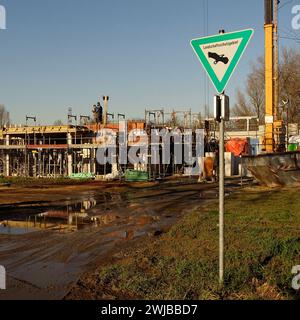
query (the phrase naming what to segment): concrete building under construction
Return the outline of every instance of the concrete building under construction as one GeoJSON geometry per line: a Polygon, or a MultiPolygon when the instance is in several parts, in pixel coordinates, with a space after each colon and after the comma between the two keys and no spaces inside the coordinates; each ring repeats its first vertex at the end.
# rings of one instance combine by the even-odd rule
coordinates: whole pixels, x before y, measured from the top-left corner
{"type": "MultiPolygon", "coordinates": [[[[189,172],[185,163],[177,164],[172,146],[170,152],[170,160],[168,164],[162,164],[162,151],[164,146],[162,141],[158,143],[158,150],[159,164],[151,164],[151,154],[154,141],[147,141],[149,145],[145,155],[147,159],[146,164],[141,166],[124,163],[120,164],[118,151],[115,155],[115,164],[99,164],[96,155],[99,149],[106,148],[109,143],[109,136],[98,137],[99,130],[108,129],[115,133],[117,144],[120,138],[119,131],[125,132],[128,143],[126,147],[138,146],[141,141],[140,132],[146,133],[149,140],[151,136],[150,131],[153,129],[180,130],[183,134],[186,129],[190,129],[195,133],[195,129],[205,129],[205,152],[216,152],[218,147],[218,123],[213,119],[203,119],[200,114],[193,114],[191,110],[166,112],[162,109],[145,110],[145,120],[125,120],[125,115],[118,114],[117,121],[113,115],[108,113],[107,103],[109,99],[105,97],[105,104],[104,111],[100,104],[93,106],[94,120],[87,117],[89,121],[80,125],[72,124],[70,118],[77,118],[70,113],[68,117],[69,123],[65,125],[32,126],[26,125],[18,126],[14,125],[6,126],[0,130],[0,175],[8,176],[44,178],[70,177],[74,175],[89,175],[101,179],[110,179],[121,178],[127,169],[133,169],[148,172],[149,179],[163,178],[167,176],[185,174],[189,172]],[[129,137],[133,129],[136,135],[129,137]],[[110,115],[113,121],[108,121],[110,115]]],[[[236,138],[247,139],[251,148],[243,152],[256,155],[262,152],[265,127],[260,125],[256,117],[234,117],[226,124],[226,139],[236,138]]],[[[289,134],[299,134],[299,129],[294,125],[290,125],[289,134]]],[[[195,156],[196,142],[194,138],[191,151],[195,156]]]]}
{"type": "MultiPolygon", "coordinates": [[[[101,142],[97,142],[97,132],[104,126],[96,124],[83,126],[72,125],[52,126],[11,126],[0,131],[0,138],[1,142],[0,151],[0,172],[5,176],[44,177],[63,177],[70,176],[75,173],[87,173],[97,175],[104,175],[111,172],[111,168],[98,165],[96,158],[96,149],[103,146],[101,142]]],[[[144,123],[130,121],[125,124],[130,128],[144,128],[144,123]]],[[[118,131],[118,124],[107,124],[105,128],[118,131]]]]}

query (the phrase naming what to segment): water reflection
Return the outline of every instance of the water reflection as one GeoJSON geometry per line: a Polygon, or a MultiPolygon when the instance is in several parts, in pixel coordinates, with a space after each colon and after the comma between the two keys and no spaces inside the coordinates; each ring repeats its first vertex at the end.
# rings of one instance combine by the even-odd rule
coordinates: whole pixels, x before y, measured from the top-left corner
{"type": "Polygon", "coordinates": [[[0,234],[9,235],[20,235],[37,231],[39,229],[32,228],[26,227],[28,226],[21,227],[13,226],[9,223],[5,222],[0,222],[0,234]]]}
{"type": "MultiPolygon", "coordinates": [[[[25,212],[23,207],[15,207],[13,211],[8,216],[6,211],[0,214],[0,234],[21,234],[28,233],[40,230],[65,231],[74,231],[89,227],[98,227],[110,224],[125,216],[128,208],[132,214],[134,212],[133,207],[137,205],[128,200],[128,193],[110,193],[102,192],[98,193],[87,194],[79,200],[74,200],[70,199],[63,202],[44,204],[39,207],[33,205],[30,209],[26,208],[25,212]]],[[[129,233],[128,238],[132,237],[129,233]]]]}
{"type": "Polygon", "coordinates": [[[64,207],[59,208],[36,214],[32,215],[27,215],[23,218],[19,215],[16,217],[9,220],[0,220],[0,234],[13,234],[15,235],[28,233],[43,229],[49,229],[62,231],[67,230],[77,230],[89,225],[98,225],[98,221],[94,217],[90,216],[88,212],[97,205],[97,201],[93,198],[89,198],[75,203],[69,203],[64,207]]]}

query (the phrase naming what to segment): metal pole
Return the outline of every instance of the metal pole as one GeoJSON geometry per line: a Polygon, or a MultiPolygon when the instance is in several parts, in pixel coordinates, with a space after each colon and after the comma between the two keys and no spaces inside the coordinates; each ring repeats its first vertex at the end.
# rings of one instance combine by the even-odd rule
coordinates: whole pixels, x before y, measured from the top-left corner
{"type": "Polygon", "coordinates": [[[287,134],[286,150],[287,151],[288,151],[289,143],[289,110],[291,106],[291,97],[289,100],[289,104],[285,107],[287,108],[286,111],[287,109],[286,113],[287,121],[286,119],[287,125],[287,130],[286,128],[287,134]]]}
{"type": "MultiPolygon", "coordinates": [[[[225,120],[221,112],[219,134],[220,134],[219,143],[219,282],[221,288],[224,284],[224,224],[225,202],[225,170],[224,147],[224,142],[225,120]]],[[[224,30],[220,30],[219,33],[224,35],[225,31],[224,30]]],[[[221,94],[225,95],[225,91],[221,94]]]]}
{"type": "Polygon", "coordinates": [[[243,158],[242,160],[242,155],[240,156],[241,164],[241,186],[243,186],[243,160],[242,162],[243,158]]]}
{"type": "Polygon", "coordinates": [[[224,131],[225,123],[222,117],[220,121],[220,125],[219,154],[219,282],[222,287],[224,283],[224,218],[225,200],[224,202],[225,196],[225,168],[224,163],[225,165],[224,156],[224,131]]]}

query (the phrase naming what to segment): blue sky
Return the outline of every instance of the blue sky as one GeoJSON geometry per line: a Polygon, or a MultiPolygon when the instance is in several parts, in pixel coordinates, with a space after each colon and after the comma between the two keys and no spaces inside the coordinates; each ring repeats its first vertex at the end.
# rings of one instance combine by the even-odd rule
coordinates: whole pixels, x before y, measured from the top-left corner
{"type": "MultiPolygon", "coordinates": [[[[7,31],[0,30],[0,100],[10,112],[14,123],[24,123],[25,114],[36,115],[39,123],[51,123],[58,119],[66,120],[67,108],[71,106],[74,114],[83,115],[90,114],[91,105],[97,101],[97,97],[107,94],[111,96],[110,112],[126,113],[128,117],[143,118],[145,108],[158,108],[163,107],[167,110],[189,108],[196,112],[202,111],[205,103],[204,85],[206,76],[189,43],[191,39],[205,35],[204,10],[204,0],[50,0],[0,0],[0,4],[6,6],[7,16],[7,31]]],[[[240,1],[236,0],[209,1],[208,18],[208,34],[216,34],[221,27],[228,32],[242,29],[255,28],[255,34],[228,86],[227,93],[234,99],[236,89],[242,86],[246,76],[250,69],[250,63],[263,54],[264,42],[263,25],[264,21],[263,0],[240,1]]],[[[280,28],[286,32],[291,29],[291,7],[300,2],[287,0],[280,3],[286,4],[280,11],[280,28]]],[[[295,41],[282,40],[280,45],[299,46],[295,41]]],[[[209,96],[211,105],[214,90],[210,85],[209,96]]]]}

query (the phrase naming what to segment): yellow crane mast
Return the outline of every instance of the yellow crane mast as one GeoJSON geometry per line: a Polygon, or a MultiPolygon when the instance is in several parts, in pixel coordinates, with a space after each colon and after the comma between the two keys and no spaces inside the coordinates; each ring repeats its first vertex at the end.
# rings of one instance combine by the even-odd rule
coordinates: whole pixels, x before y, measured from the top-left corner
{"type": "Polygon", "coordinates": [[[274,40],[273,36],[274,34],[273,11],[273,0],[265,0],[265,24],[264,28],[265,32],[265,134],[264,143],[266,152],[273,152],[274,150],[274,92],[274,40]]]}
{"type": "Polygon", "coordinates": [[[278,4],[278,0],[265,0],[265,23],[264,27],[265,33],[265,134],[263,143],[265,151],[269,153],[276,151],[284,151],[281,146],[286,145],[282,141],[284,134],[283,129],[283,121],[277,118],[279,96],[278,77],[278,46],[274,45],[278,35],[277,16],[278,4]],[[276,17],[274,22],[274,12],[276,17]]]}

